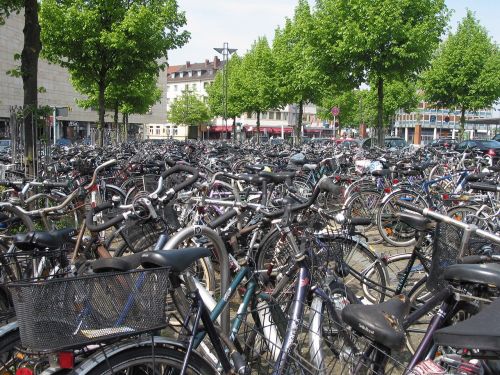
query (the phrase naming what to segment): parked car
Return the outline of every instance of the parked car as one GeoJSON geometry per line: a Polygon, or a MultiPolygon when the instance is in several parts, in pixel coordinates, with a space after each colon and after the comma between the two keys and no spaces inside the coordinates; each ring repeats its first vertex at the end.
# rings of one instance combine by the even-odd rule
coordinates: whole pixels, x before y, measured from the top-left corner
{"type": "Polygon", "coordinates": [[[334,141],[337,145],[338,146],[342,148],[348,148],[352,149],[360,147],[362,141],[358,139],[350,138],[337,138],[339,139],[334,139],[334,141]]]}
{"type": "Polygon", "coordinates": [[[442,138],[432,141],[429,145],[430,147],[439,148],[453,149],[458,143],[456,140],[449,138],[442,138]]]}
{"type": "MultiPolygon", "coordinates": [[[[403,148],[408,146],[407,142],[403,138],[397,137],[385,137],[384,142],[384,147],[387,148],[403,148]]],[[[374,138],[368,138],[364,140],[362,144],[362,148],[367,149],[368,149],[377,144],[377,140],[374,138]]]]}
{"type": "Polygon", "coordinates": [[[11,140],[7,139],[1,139],[0,142],[0,153],[6,153],[10,152],[11,146],[11,140]]]}
{"type": "Polygon", "coordinates": [[[463,152],[466,150],[475,149],[484,154],[491,156],[493,160],[493,164],[496,164],[500,158],[500,142],[493,140],[466,140],[459,143],[454,149],[459,152],[463,152]]]}
{"type": "Polygon", "coordinates": [[[56,145],[61,146],[70,146],[72,145],[72,141],[70,139],[66,138],[61,138],[56,141],[56,145]]]}
{"type": "Polygon", "coordinates": [[[330,138],[312,138],[310,141],[311,144],[321,145],[325,145],[333,142],[332,141],[330,138]]]}
{"type": "Polygon", "coordinates": [[[492,140],[499,141],[500,141],[500,133],[496,134],[492,139],[492,140]]]}

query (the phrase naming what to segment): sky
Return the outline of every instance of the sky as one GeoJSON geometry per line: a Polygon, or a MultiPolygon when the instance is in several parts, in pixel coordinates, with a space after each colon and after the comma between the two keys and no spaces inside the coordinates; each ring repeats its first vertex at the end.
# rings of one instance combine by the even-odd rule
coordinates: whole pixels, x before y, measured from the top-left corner
{"type": "MultiPolygon", "coordinates": [[[[186,45],[179,49],[169,52],[169,65],[184,65],[188,60],[192,63],[203,62],[207,59],[211,60],[218,54],[213,48],[222,47],[224,42],[228,42],[229,48],[238,48],[238,54],[242,55],[250,48],[252,43],[260,36],[266,36],[271,43],[275,29],[284,24],[285,17],[292,18],[297,0],[177,0],[180,9],[186,13],[187,21],[186,29],[191,32],[191,39],[186,45]]],[[[465,15],[467,9],[472,10],[480,22],[487,30],[492,39],[498,43],[500,42],[500,0],[446,0],[447,7],[454,10],[450,22],[451,29],[455,30],[458,23],[465,15]]],[[[313,5],[315,1],[311,0],[309,4],[313,5]]]]}

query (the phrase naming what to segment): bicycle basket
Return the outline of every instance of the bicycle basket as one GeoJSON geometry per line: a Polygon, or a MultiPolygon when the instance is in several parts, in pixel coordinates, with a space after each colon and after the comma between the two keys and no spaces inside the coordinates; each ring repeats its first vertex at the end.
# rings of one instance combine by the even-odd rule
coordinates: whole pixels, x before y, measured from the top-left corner
{"type": "MultiPolygon", "coordinates": [[[[458,259],[464,230],[448,223],[440,222],[436,225],[433,241],[433,248],[432,261],[426,286],[431,291],[437,291],[447,286],[447,282],[442,277],[444,269],[451,265],[456,264],[458,259]]],[[[500,247],[476,235],[472,235],[469,240],[463,256],[475,255],[500,254],[500,247]]]]}
{"type": "Polygon", "coordinates": [[[137,334],[162,328],[166,325],[165,313],[166,309],[166,298],[169,282],[167,268],[150,270],[138,270],[122,273],[111,273],[71,278],[64,278],[41,281],[36,280],[29,282],[16,282],[9,285],[17,316],[22,345],[33,351],[51,351],[84,346],[89,344],[137,334]]]}

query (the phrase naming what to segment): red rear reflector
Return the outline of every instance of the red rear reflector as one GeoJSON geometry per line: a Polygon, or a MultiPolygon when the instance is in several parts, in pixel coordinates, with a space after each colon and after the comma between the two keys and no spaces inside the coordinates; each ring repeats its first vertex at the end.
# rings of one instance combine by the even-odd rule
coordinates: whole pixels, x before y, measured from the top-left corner
{"type": "Polygon", "coordinates": [[[15,374],[18,375],[34,375],[34,373],[31,369],[27,368],[18,368],[15,374]]]}
{"type": "Polygon", "coordinates": [[[73,352],[59,352],[58,355],[58,360],[60,368],[65,369],[72,369],[74,366],[74,357],[73,352]]]}
{"type": "Polygon", "coordinates": [[[448,200],[449,199],[449,195],[447,194],[443,194],[443,198],[444,200],[448,200]]]}
{"type": "Polygon", "coordinates": [[[398,184],[399,182],[399,180],[397,179],[393,179],[393,184],[398,184]]]}
{"type": "Polygon", "coordinates": [[[495,156],[496,154],[494,150],[492,149],[491,149],[486,153],[491,156],[495,156]]]}
{"type": "Polygon", "coordinates": [[[390,187],[386,187],[385,189],[384,187],[384,192],[386,193],[390,193],[391,192],[391,188],[390,187]]]}

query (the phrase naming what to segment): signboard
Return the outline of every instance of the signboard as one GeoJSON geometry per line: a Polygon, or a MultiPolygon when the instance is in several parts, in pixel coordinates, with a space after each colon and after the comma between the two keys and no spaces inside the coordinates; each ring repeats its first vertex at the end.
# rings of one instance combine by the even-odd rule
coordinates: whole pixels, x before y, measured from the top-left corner
{"type": "Polygon", "coordinates": [[[435,123],[436,121],[436,115],[431,115],[430,118],[430,123],[435,123]]]}
{"type": "Polygon", "coordinates": [[[450,117],[448,116],[447,115],[444,119],[445,122],[448,123],[450,122],[450,117]]]}
{"type": "Polygon", "coordinates": [[[340,112],[340,109],[337,107],[333,107],[331,110],[332,115],[334,116],[338,116],[340,112]]]}

